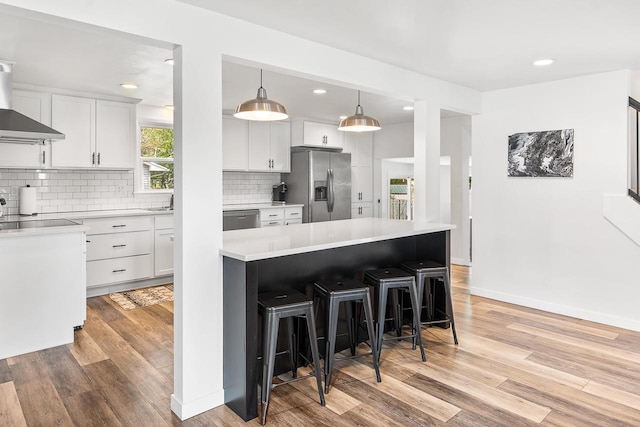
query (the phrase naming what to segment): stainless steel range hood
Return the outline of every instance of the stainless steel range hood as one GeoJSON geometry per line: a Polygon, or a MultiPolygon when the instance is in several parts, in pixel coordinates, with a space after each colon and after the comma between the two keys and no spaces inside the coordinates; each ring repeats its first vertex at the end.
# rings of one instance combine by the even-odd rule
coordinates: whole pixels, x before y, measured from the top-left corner
{"type": "Polygon", "coordinates": [[[51,139],[57,140],[65,138],[65,135],[16,111],[12,110],[12,73],[13,63],[6,61],[0,61],[0,143],[38,144],[51,139]]]}

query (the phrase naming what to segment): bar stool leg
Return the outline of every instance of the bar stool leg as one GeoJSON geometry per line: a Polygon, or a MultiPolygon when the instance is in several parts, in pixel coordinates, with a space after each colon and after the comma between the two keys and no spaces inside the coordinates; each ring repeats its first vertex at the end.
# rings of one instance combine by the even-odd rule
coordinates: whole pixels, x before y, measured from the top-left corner
{"type": "Polygon", "coordinates": [[[454,315],[452,301],[451,290],[448,271],[443,278],[447,308],[450,314],[449,316],[455,345],[458,345],[457,332],[456,334],[454,315]]]}
{"type": "Polygon", "coordinates": [[[396,331],[397,336],[400,337],[402,332],[401,331],[402,326],[401,311],[398,294],[399,293],[397,289],[392,289],[391,292],[392,301],[394,317],[394,327],[396,331]]]}
{"type": "Polygon", "coordinates": [[[339,303],[334,300],[329,301],[328,322],[328,326],[326,334],[326,339],[325,366],[325,393],[329,393],[329,386],[331,379],[335,356],[334,354],[335,350],[335,344],[337,332],[337,328],[339,307],[339,303]]]}
{"type": "Polygon", "coordinates": [[[377,354],[379,362],[382,347],[386,310],[388,291],[386,286],[380,286],[379,293],[378,317],[376,323],[376,338],[378,349],[377,354]]]}
{"type": "Polygon", "coordinates": [[[326,406],[323,390],[322,383],[322,375],[319,363],[319,355],[317,343],[316,327],[315,322],[311,308],[305,309],[305,314],[309,336],[311,343],[311,348],[314,367],[320,401],[322,406],[326,406]]]}
{"type": "Polygon", "coordinates": [[[266,310],[263,320],[266,325],[266,333],[264,337],[263,352],[263,377],[261,395],[261,402],[262,406],[261,417],[261,424],[265,426],[270,394],[272,386],[278,332],[279,320],[279,316],[273,314],[266,310]]]}
{"type": "Polygon", "coordinates": [[[426,357],[424,349],[422,342],[420,324],[419,305],[417,297],[417,293],[415,283],[415,279],[412,279],[413,282],[409,289],[412,302],[412,309],[414,317],[414,322],[418,327],[416,334],[417,342],[419,346],[421,353],[422,361],[424,362],[426,361],[426,357]]]}
{"type": "Polygon", "coordinates": [[[378,353],[376,337],[374,333],[374,329],[372,309],[371,299],[368,291],[365,296],[365,300],[363,302],[364,309],[368,333],[372,352],[373,364],[376,375],[377,382],[381,382],[381,378],[378,365],[378,353]]]}
{"type": "MultiPolygon", "coordinates": [[[[421,321],[422,311],[422,305],[424,301],[423,299],[425,296],[425,277],[420,273],[416,273],[416,286],[417,296],[419,304],[419,308],[418,317],[421,321]]],[[[416,331],[419,331],[421,327],[419,322],[416,326],[415,321],[414,320],[412,329],[412,333],[416,334],[416,331]]],[[[412,350],[416,349],[417,342],[417,338],[415,336],[412,341],[412,350]]]]}
{"type": "Polygon", "coordinates": [[[291,367],[292,374],[293,378],[297,378],[297,338],[294,327],[294,319],[295,318],[291,317],[286,318],[286,319],[289,349],[289,355],[291,367]]]}
{"type": "Polygon", "coordinates": [[[346,317],[348,325],[348,331],[349,341],[351,356],[355,356],[356,347],[357,343],[357,337],[356,320],[354,317],[354,310],[353,306],[355,305],[355,301],[345,301],[344,304],[346,317]]]}

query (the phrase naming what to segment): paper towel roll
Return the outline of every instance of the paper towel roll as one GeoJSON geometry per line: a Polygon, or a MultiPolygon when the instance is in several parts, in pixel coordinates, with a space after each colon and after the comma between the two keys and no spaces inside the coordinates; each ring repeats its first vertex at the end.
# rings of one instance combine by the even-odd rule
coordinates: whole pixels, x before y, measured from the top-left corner
{"type": "Polygon", "coordinates": [[[28,185],[25,187],[20,187],[19,192],[19,215],[33,215],[37,213],[36,206],[36,188],[28,185]]]}

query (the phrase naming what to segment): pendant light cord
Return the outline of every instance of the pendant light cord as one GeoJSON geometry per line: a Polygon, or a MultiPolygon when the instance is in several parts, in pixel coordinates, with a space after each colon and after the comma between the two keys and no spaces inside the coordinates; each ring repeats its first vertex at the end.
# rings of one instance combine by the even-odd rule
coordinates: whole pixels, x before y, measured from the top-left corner
{"type": "Polygon", "coordinates": [[[260,69],[260,82],[261,86],[260,86],[262,89],[263,85],[263,71],[264,70],[260,69]]]}
{"type": "Polygon", "coordinates": [[[358,107],[360,104],[360,90],[358,90],[358,107]]]}

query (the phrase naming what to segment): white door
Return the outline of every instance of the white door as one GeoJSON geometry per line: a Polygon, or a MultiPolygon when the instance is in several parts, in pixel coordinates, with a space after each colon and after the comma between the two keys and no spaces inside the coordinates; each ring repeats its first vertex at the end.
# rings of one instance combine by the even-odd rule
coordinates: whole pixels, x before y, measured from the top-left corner
{"type": "Polygon", "coordinates": [[[304,138],[303,136],[304,145],[324,146],[324,135],[323,124],[313,122],[309,122],[305,121],[303,125],[304,129],[304,138]]]}
{"type": "Polygon", "coordinates": [[[109,168],[114,168],[131,169],[135,167],[135,149],[136,145],[135,136],[135,105],[131,104],[98,100],[96,103],[96,160],[97,166],[109,168]]]}
{"type": "Polygon", "coordinates": [[[272,122],[270,131],[272,168],[273,172],[290,172],[290,158],[291,130],[289,122],[272,122]]]}
{"type": "Polygon", "coordinates": [[[326,146],[334,148],[341,148],[343,145],[343,135],[342,137],[343,132],[337,130],[337,125],[325,124],[324,123],[323,128],[324,133],[325,137],[326,146]]]}
{"type": "Polygon", "coordinates": [[[248,170],[249,152],[248,142],[249,142],[247,121],[225,116],[222,121],[223,165],[223,170],[227,170],[244,171],[248,170]]]}
{"type": "MultiPolygon", "coordinates": [[[[7,167],[11,168],[22,167],[43,167],[45,163],[45,158],[43,157],[44,149],[43,144],[36,144],[32,145],[24,144],[0,144],[0,167],[7,167]]],[[[15,90],[13,93],[13,109],[18,112],[26,116],[46,125],[50,125],[51,119],[51,114],[50,95],[37,92],[23,91],[15,90]]]]}
{"type": "Polygon", "coordinates": [[[174,244],[171,237],[174,233],[174,229],[168,229],[164,230],[155,230],[154,256],[155,262],[154,275],[159,276],[173,274],[174,270],[173,263],[174,265],[173,250],[174,244]]]}
{"type": "Polygon", "coordinates": [[[249,122],[249,170],[254,171],[271,171],[270,143],[271,135],[271,124],[268,122],[259,122],[249,122]]]}
{"type": "Polygon", "coordinates": [[[93,167],[95,159],[95,124],[96,104],[94,99],[57,95],[52,95],[52,128],[66,135],[64,140],[52,141],[52,167],[71,167],[88,168],[93,167]]]}

